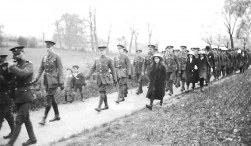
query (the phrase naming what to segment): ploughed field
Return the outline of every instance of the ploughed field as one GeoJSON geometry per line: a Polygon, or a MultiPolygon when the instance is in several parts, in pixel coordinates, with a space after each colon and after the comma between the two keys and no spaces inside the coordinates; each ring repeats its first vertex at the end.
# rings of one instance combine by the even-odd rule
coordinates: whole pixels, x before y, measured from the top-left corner
{"type": "Polygon", "coordinates": [[[238,74],[227,78],[208,86],[203,94],[198,90],[193,93],[186,94],[182,94],[175,96],[171,99],[165,101],[163,107],[154,105],[153,112],[145,108],[128,116],[127,116],[91,130],[86,130],[80,134],[74,135],[70,138],[61,140],[50,145],[64,146],[78,146],[82,145],[87,146],[96,145],[109,146],[128,145],[132,146],[137,145],[141,146],[152,145],[203,145],[217,146],[234,145],[240,145],[251,146],[251,119],[250,110],[251,80],[251,71],[249,70],[243,74],[238,74]]]}

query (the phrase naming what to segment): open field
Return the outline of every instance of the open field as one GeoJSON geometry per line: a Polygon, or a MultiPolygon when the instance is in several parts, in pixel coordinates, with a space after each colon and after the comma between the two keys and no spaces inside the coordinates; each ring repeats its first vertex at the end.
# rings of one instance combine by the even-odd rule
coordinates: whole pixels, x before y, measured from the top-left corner
{"type": "Polygon", "coordinates": [[[52,144],[58,146],[90,146],[94,145],[105,146],[128,146],[150,146],[154,145],[177,146],[225,146],[229,145],[238,146],[251,146],[251,133],[250,98],[251,92],[250,88],[251,84],[251,71],[249,70],[244,74],[238,74],[215,83],[206,88],[204,93],[197,91],[187,94],[181,94],[164,102],[164,107],[155,106],[152,112],[145,108],[145,109],[138,111],[131,115],[114,121],[92,130],[87,130],[68,139],[62,139],[61,142],[52,144]],[[173,104],[172,99],[180,101],[173,104]]]}

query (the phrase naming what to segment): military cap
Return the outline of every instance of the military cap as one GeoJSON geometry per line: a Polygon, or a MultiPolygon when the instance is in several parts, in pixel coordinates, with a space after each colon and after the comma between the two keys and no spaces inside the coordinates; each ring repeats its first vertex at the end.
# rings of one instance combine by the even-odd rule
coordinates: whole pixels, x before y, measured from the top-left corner
{"type": "Polygon", "coordinates": [[[174,48],[173,52],[174,51],[180,51],[180,49],[178,48],[174,48]]]}
{"type": "Polygon", "coordinates": [[[16,46],[18,47],[11,48],[10,51],[12,51],[13,54],[21,54],[19,53],[24,51],[22,50],[26,47],[22,46],[16,46]]]}
{"type": "Polygon", "coordinates": [[[108,47],[104,46],[99,46],[98,49],[100,50],[104,50],[108,47]]]}
{"type": "Polygon", "coordinates": [[[136,50],[136,52],[143,52],[141,51],[143,50],[140,49],[136,50]]]}
{"type": "Polygon", "coordinates": [[[148,45],[149,48],[151,48],[155,49],[155,45],[148,45]]]}
{"type": "Polygon", "coordinates": [[[118,49],[122,49],[120,48],[124,49],[125,47],[124,46],[119,44],[118,46],[117,44],[118,49]]]}
{"type": "Polygon", "coordinates": [[[127,53],[128,53],[128,51],[125,47],[123,50],[124,51],[127,53]]]}
{"type": "Polygon", "coordinates": [[[72,68],[77,68],[78,70],[79,66],[77,65],[73,65],[72,68]]]}
{"type": "Polygon", "coordinates": [[[182,48],[188,48],[185,46],[179,46],[182,48]]]}
{"type": "Polygon", "coordinates": [[[51,41],[45,41],[46,45],[47,44],[53,45],[52,46],[56,44],[55,42],[51,41]]]}

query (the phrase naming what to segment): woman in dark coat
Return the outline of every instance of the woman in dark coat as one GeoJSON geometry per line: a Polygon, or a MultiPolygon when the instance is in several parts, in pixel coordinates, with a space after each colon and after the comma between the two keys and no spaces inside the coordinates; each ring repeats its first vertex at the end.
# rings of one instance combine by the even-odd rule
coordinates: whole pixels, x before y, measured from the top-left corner
{"type": "Polygon", "coordinates": [[[186,74],[186,81],[187,87],[185,92],[188,93],[189,89],[189,86],[191,82],[192,84],[192,91],[194,91],[196,79],[195,72],[197,71],[198,73],[198,68],[197,61],[194,55],[194,53],[195,52],[191,51],[188,53],[188,57],[187,59],[185,72],[186,74]]]}
{"type": "Polygon", "coordinates": [[[160,54],[156,54],[152,56],[153,62],[153,63],[151,67],[149,79],[150,79],[150,82],[148,90],[146,97],[150,99],[150,105],[147,105],[145,106],[151,110],[152,110],[153,101],[156,100],[154,99],[160,100],[160,104],[161,106],[163,102],[163,98],[165,95],[165,91],[166,73],[166,69],[163,63],[163,59],[161,55],[160,54]]]}
{"type": "Polygon", "coordinates": [[[208,59],[206,55],[204,54],[206,54],[205,51],[199,51],[198,55],[199,53],[198,65],[199,75],[200,87],[202,92],[204,91],[203,86],[204,88],[204,82],[207,78],[207,75],[208,69],[212,69],[212,68],[209,62],[208,63],[208,59]]]}

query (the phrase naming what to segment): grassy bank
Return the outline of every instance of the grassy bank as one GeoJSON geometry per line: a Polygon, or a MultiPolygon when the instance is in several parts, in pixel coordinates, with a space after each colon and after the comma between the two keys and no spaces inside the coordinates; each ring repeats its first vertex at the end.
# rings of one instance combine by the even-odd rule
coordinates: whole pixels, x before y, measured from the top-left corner
{"type": "Polygon", "coordinates": [[[154,106],[153,111],[146,109],[137,112],[130,116],[123,118],[89,131],[85,131],[81,134],[75,135],[69,139],[62,139],[61,142],[55,145],[66,145],[68,146],[77,145],[127,145],[206,145],[218,146],[225,145],[251,145],[251,119],[250,115],[251,75],[251,71],[248,71],[244,74],[233,76],[211,86],[207,87],[204,93],[197,91],[193,93],[179,95],[174,98],[181,100],[171,105],[170,101],[166,101],[163,107],[154,106]]]}

